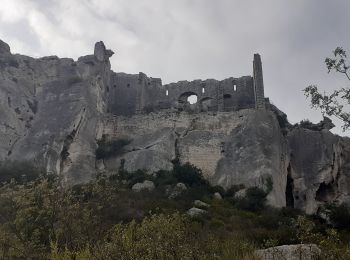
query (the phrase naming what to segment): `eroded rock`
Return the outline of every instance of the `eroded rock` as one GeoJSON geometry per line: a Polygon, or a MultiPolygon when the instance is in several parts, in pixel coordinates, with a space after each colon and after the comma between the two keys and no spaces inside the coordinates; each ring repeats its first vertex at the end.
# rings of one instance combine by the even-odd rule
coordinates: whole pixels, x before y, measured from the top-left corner
{"type": "Polygon", "coordinates": [[[255,254],[265,260],[273,260],[277,259],[294,260],[309,260],[318,259],[321,253],[321,250],[314,244],[300,244],[296,245],[285,245],[274,247],[269,248],[262,250],[257,250],[255,254]]]}
{"type": "Polygon", "coordinates": [[[155,186],[153,182],[148,180],[146,180],[142,183],[137,183],[132,186],[132,190],[136,192],[139,192],[143,190],[153,191],[155,188],[155,186]]]}
{"type": "Polygon", "coordinates": [[[191,217],[199,217],[207,214],[207,211],[205,210],[194,207],[192,208],[187,211],[187,215],[189,215],[191,217]]]}
{"type": "Polygon", "coordinates": [[[210,206],[210,205],[200,200],[195,200],[194,202],[194,206],[200,208],[209,208],[210,206]]]}

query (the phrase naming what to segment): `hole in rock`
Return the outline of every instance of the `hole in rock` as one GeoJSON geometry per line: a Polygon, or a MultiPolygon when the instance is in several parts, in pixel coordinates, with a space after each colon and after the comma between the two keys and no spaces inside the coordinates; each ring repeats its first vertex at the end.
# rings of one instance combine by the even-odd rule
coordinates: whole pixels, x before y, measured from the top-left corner
{"type": "Polygon", "coordinates": [[[325,184],[327,183],[323,183],[325,182],[321,183],[317,191],[316,192],[316,200],[321,202],[325,202],[329,201],[334,194],[334,190],[331,183],[325,184]]]}

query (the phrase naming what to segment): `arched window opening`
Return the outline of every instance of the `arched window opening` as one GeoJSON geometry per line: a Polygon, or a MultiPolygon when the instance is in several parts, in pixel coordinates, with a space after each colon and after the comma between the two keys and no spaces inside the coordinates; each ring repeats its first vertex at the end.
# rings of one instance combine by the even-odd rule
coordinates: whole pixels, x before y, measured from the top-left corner
{"type": "Polygon", "coordinates": [[[167,89],[166,91],[166,96],[170,95],[169,94],[169,91],[167,89]]]}
{"type": "Polygon", "coordinates": [[[191,95],[189,96],[188,96],[187,100],[190,104],[194,104],[197,103],[197,95],[191,95]]]}
{"type": "Polygon", "coordinates": [[[205,88],[203,86],[202,88],[202,92],[204,95],[205,91],[205,88]]]}
{"type": "Polygon", "coordinates": [[[197,103],[197,101],[198,95],[194,92],[189,91],[189,92],[182,93],[179,97],[178,102],[183,104],[188,103],[192,105],[193,104],[197,103]]]}
{"type": "Polygon", "coordinates": [[[234,109],[234,105],[232,95],[230,94],[224,94],[224,110],[227,111],[232,111],[234,109]]]}
{"type": "Polygon", "coordinates": [[[235,92],[237,89],[237,85],[235,84],[233,86],[235,92]]]}
{"type": "Polygon", "coordinates": [[[213,98],[207,97],[200,100],[200,107],[202,112],[213,111],[214,111],[215,107],[213,103],[213,98]]]}

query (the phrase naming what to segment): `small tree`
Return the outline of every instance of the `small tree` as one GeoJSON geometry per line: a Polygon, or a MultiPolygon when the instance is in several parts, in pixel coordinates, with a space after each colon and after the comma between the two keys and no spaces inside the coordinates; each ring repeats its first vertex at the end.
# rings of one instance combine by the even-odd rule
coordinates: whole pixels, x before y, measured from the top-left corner
{"type": "MultiPolygon", "coordinates": [[[[334,90],[332,93],[328,94],[324,92],[323,94],[319,92],[317,85],[311,85],[303,90],[306,97],[311,98],[311,107],[313,108],[320,109],[323,115],[334,116],[341,120],[343,123],[343,132],[350,127],[350,113],[346,112],[346,106],[350,105],[350,87],[345,87],[334,90]]],[[[346,61],[347,56],[345,51],[342,47],[337,47],[333,52],[333,57],[324,59],[329,73],[333,71],[343,74],[350,82],[349,67],[346,61]]]]}

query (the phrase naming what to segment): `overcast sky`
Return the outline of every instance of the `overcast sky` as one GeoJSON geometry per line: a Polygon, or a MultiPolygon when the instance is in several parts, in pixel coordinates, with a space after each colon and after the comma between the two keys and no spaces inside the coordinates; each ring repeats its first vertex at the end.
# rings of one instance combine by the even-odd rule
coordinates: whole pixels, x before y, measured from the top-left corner
{"type": "MultiPolygon", "coordinates": [[[[95,41],[103,40],[108,48],[116,52],[111,61],[113,70],[131,73],[145,72],[149,76],[162,78],[164,84],[181,80],[236,77],[252,74],[252,61],[254,52],[262,55],[265,89],[265,95],[282,110],[287,113],[289,120],[294,123],[307,118],[315,122],[321,119],[320,113],[311,109],[301,90],[310,84],[316,84],[324,90],[350,85],[341,75],[328,74],[324,62],[325,57],[329,56],[335,47],[342,46],[350,52],[350,0],[178,0],[174,1],[168,0],[1,0],[0,9],[0,38],[10,44],[12,52],[24,54],[36,57],[50,55],[76,58],[83,55],[92,54],[95,41]]],[[[344,135],[338,127],[334,132],[344,135]]]]}

